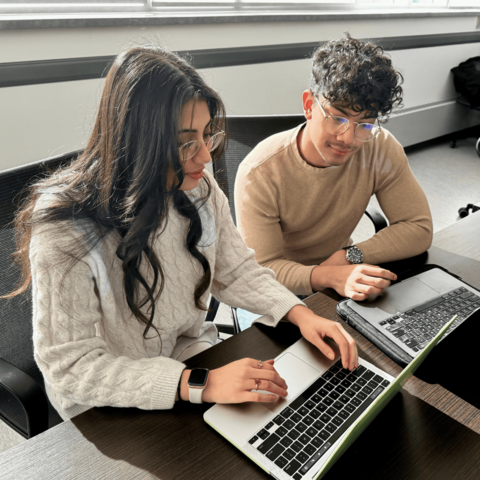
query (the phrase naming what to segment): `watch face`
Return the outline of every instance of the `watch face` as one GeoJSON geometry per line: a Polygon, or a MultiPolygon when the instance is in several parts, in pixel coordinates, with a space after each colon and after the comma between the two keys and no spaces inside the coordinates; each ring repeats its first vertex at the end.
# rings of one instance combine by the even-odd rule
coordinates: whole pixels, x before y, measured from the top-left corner
{"type": "Polygon", "coordinates": [[[209,369],[193,369],[190,374],[188,381],[188,385],[192,387],[201,387],[205,386],[208,376],[209,369]]]}
{"type": "Polygon", "coordinates": [[[346,255],[347,260],[355,264],[358,264],[363,262],[363,254],[359,248],[355,246],[351,246],[347,251],[347,257],[346,255]]]}

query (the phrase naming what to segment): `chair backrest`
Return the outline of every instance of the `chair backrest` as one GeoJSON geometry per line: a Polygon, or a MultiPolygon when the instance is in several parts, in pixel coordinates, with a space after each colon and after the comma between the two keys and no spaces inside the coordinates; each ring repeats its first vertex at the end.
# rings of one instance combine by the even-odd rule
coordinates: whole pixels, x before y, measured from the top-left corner
{"type": "Polygon", "coordinates": [[[234,187],[235,179],[239,165],[255,146],[263,140],[274,134],[291,129],[299,125],[305,121],[304,115],[269,115],[267,116],[227,116],[227,124],[228,142],[226,151],[224,156],[213,164],[214,173],[218,183],[228,198],[231,212],[234,221],[236,224],[236,218],[234,208],[234,187]]]}
{"type": "MultiPolygon", "coordinates": [[[[12,254],[15,250],[14,232],[11,224],[14,218],[15,212],[26,193],[25,187],[47,174],[49,170],[68,163],[79,155],[80,151],[76,151],[0,172],[0,296],[12,291],[19,280],[19,268],[12,262],[12,254]]],[[[8,300],[0,299],[0,357],[12,364],[30,376],[44,389],[44,381],[42,375],[35,362],[33,354],[32,331],[32,313],[31,294],[27,293],[8,300]]],[[[26,431],[26,425],[25,416],[19,403],[5,390],[0,385],[0,410],[2,414],[22,431],[26,431]]],[[[49,428],[61,422],[61,418],[51,405],[49,405],[49,428]]]]}

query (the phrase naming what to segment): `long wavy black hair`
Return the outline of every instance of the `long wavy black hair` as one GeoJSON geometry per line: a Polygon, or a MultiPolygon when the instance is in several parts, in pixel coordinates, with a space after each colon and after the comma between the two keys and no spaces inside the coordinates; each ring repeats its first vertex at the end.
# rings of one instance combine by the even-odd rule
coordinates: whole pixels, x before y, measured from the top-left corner
{"type": "Polygon", "coordinates": [[[316,50],[313,54],[312,59],[311,90],[315,96],[322,94],[332,105],[344,106],[356,112],[367,111],[367,118],[378,118],[379,122],[384,122],[395,107],[400,107],[402,103],[402,89],[403,77],[393,66],[390,58],[385,53],[382,47],[353,38],[347,33],[344,38],[327,42],[316,50]]]}
{"type": "MultiPolygon", "coordinates": [[[[94,233],[86,243],[73,245],[69,252],[72,262],[66,273],[104,238],[113,233],[120,238],[116,254],[123,263],[125,296],[130,309],[138,321],[145,324],[144,339],[152,326],[159,333],[153,322],[156,303],[162,292],[165,281],[161,263],[152,247],[153,235],[166,225],[170,204],[190,222],[186,245],[189,251],[202,265],[204,273],[194,292],[194,302],[197,309],[208,310],[200,299],[209,287],[212,275],[209,263],[196,246],[203,232],[198,209],[210,196],[210,185],[205,177],[201,180],[207,184],[207,195],[194,204],[180,188],[184,178],[178,151],[178,142],[182,108],[190,100],[206,100],[213,124],[225,130],[225,108],[220,98],[185,59],[156,45],[143,45],[129,48],[116,57],[107,75],[92,133],[84,152],[68,167],[58,170],[45,179],[32,186],[16,217],[15,223],[17,246],[14,259],[22,271],[22,279],[18,288],[7,297],[12,297],[27,290],[32,280],[29,253],[33,226],[41,224],[69,225],[65,220],[89,220],[88,225],[94,225],[94,233]],[[143,261],[153,269],[153,283],[149,284],[139,271],[143,261]],[[45,208],[34,208],[38,200],[46,192],[54,194],[45,208]]],[[[223,154],[222,147],[213,152],[214,160],[223,154]]]]}

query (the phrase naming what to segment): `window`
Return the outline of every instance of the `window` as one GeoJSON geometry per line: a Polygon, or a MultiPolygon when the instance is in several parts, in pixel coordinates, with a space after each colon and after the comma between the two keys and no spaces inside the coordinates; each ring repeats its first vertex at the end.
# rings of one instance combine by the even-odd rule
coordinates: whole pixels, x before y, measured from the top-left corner
{"type": "Polygon", "coordinates": [[[346,9],[381,8],[414,8],[451,7],[455,8],[472,7],[480,7],[480,0],[142,0],[141,0],[0,0],[0,13],[20,14],[25,13],[34,14],[63,13],[128,12],[181,12],[198,11],[211,12],[220,11],[224,12],[245,11],[255,11],[288,10],[303,11],[310,10],[319,11],[323,9],[341,8],[346,9]]]}

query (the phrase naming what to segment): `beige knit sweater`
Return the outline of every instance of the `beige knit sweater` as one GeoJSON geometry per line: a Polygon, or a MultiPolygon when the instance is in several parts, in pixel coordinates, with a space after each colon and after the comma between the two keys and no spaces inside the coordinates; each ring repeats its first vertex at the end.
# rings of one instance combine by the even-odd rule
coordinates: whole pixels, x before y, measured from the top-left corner
{"type": "MultiPolygon", "coordinates": [[[[215,326],[204,322],[206,313],[194,307],[194,288],[203,273],[202,265],[190,255],[185,245],[188,222],[171,207],[165,231],[155,238],[153,246],[161,262],[165,278],[164,290],[156,305],[154,323],[161,335],[161,342],[152,328],[143,339],[144,325],[139,323],[128,307],[124,293],[122,263],[115,253],[119,238],[111,234],[68,272],[70,260],[65,253],[74,241],[85,242],[94,230],[89,222],[77,220],[36,227],[31,242],[30,258],[32,271],[34,340],[35,358],[43,374],[49,399],[64,419],[70,418],[94,406],[137,407],[143,409],[168,409],[173,407],[178,383],[185,365],[175,360],[185,348],[201,336],[211,337],[211,344],[215,343],[217,332],[215,326]]],[[[200,211],[203,230],[200,249],[209,262],[214,277],[210,292],[221,302],[265,315],[262,322],[274,327],[293,306],[303,303],[277,282],[273,271],[259,266],[254,259],[254,252],[246,247],[232,221],[227,201],[212,176],[206,173],[212,187],[211,198],[200,211]]],[[[206,187],[203,183],[189,194],[192,198],[203,195],[206,187]]],[[[152,272],[143,262],[141,268],[144,277],[151,281],[152,272]]],[[[38,208],[50,200],[45,193],[37,204],[38,208]]],[[[210,289],[202,297],[204,304],[208,305],[210,289]]]]}
{"type": "Polygon", "coordinates": [[[364,255],[364,263],[375,264],[402,259],[424,252],[431,245],[433,230],[430,210],[425,195],[410,169],[403,149],[396,139],[385,129],[373,140],[364,144],[347,162],[340,166],[323,168],[314,167],[305,162],[298,151],[297,137],[301,127],[272,136],[261,143],[245,158],[238,170],[235,186],[235,208],[238,227],[247,245],[255,251],[256,260],[262,265],[275,271],[278,281],[299,296],[312,294],[310,280],[312,270],[336,251],[351,243],[350,237],[365,211],[371,197],[375,194],[390,225],[371,238],[358,244],[364,255]]]}

